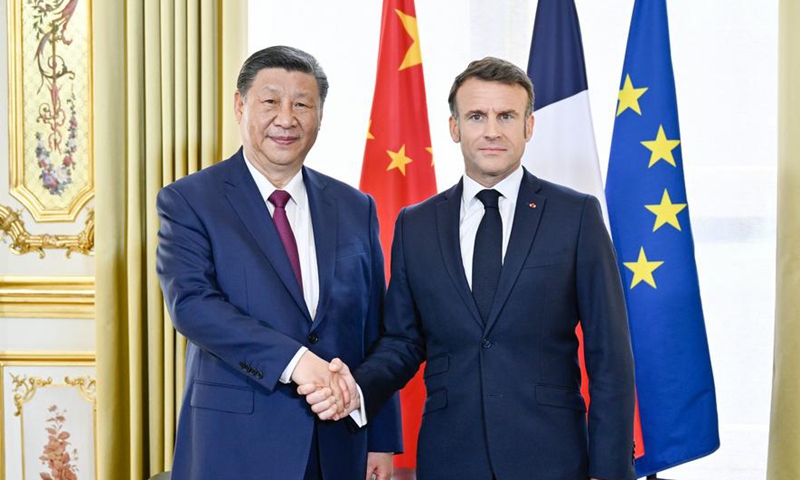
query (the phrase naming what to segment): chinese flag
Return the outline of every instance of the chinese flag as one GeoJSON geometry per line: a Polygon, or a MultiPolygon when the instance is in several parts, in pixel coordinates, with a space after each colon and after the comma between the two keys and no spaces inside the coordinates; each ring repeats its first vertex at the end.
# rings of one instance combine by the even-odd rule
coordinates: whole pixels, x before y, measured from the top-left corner
{"type": "MultiPolygon", "coordinates": [[[[436,193],[436,186],[420,46],[414,0],[384,0],[383,6],[377,74],[371,114],[368,130],[360,184],[361,190],[372,195],[376,199],[382,245],[386,262],[388,278],[390,270],[390,254],[395,220],[400,209],[405,206],[420,202],[436,193]]],[[[395,467],[400,468],[415,468],[417,440],[425,396],[421,373],[415,377],[401,392],[405,454],[395,456],[395,467]]]]}

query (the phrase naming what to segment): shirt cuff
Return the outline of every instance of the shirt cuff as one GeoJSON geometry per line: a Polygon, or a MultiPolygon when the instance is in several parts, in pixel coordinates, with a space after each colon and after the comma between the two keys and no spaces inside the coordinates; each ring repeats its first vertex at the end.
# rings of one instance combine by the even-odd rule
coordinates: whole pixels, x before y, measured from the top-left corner
{"type": "Polygon", "coordinates": [[[360,400],[360,408],[350,413],[349,415],[359,428],[364,427],[367,423],[367,419],[365,405],[364,397],[360,387],[356,384],[357,389],[360,400]]]}
{"type": "Polygon", "coordinates": [[[307,350],[308,352],[308,348],[302,345],[298,350],[280,376],[279,381],[284,384],[288,384],[292,382],[291,377],[300,359],[307,350]]]}

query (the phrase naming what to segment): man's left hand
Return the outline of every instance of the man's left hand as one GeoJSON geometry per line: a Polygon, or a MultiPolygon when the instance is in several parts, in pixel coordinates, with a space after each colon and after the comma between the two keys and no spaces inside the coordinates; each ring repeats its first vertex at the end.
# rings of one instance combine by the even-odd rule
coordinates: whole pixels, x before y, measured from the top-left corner
{"type": "Polygon", "coordinates": [[[332,420],[336,421],[348,417],[352,411],[360,409],[361,401],[355,380],[346,364],[338,358],[334,358],[328,365],[328,371],[331,376],[331,388],[311,383],[300,384],[297,389],[298,394],[305,396],[307,403],[311,406],[311,410],[322,420],[332,420]],[[341,405],[337,400],[340,395],[330,393],[334,386],[342,392],[346,392],[346,401],[341,405]]]}
{"type": "Polygon", "coordinates": [[[393,472],[393,453],[381,452],[368,452],[367,463],[366,480],[390,480],[393,472]]]}

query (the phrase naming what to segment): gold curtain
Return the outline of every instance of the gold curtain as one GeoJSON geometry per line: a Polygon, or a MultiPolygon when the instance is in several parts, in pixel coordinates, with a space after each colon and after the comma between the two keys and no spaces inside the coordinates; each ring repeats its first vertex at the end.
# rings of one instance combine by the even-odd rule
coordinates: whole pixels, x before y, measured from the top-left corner
{"type": "Polygon", "coordinates": [[[772,398],[767,473],[768,480],[800,479],[800,391],[800,306],[800,247],[800,148],[800,139],[797,134],[800,129],[800,31],[800,3],[795,0],[781,0],[779,5],[778,130],[778,195],[776,273],[776,310],[772,398]]]}
{"type": "Polygon", "coordinates": [[[94,112],[96,175],[96,326],[98,393],[98,480],[143,479],[171,467],[176,420],[183,389],[185,340],[177,337],[165,312],[155,269],[158,222],[155,206],[156,194],[161,187],[232,154],[239,142],[232,110],[237,72],[246,54],[246,0],[95,0],[93,15],[94,53],[94,112]]]}

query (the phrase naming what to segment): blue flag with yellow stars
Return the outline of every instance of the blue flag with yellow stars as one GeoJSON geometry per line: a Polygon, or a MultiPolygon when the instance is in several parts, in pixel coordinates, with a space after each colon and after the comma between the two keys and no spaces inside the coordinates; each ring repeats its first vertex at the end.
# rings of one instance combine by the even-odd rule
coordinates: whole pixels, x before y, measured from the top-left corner
{"type": "Polygon", "coordinates": [[[636,461],[637,476],[646,476],[710,454],[719,447],[718,421],[714,383],[701,302],[690,219],[690,208],[686,193],[676,96],[671,59],[666,0],[635,0],[618,98],[606,187],[610,226],[625,289],[636,372],[636,383],[645,454],[636,461]]]}

